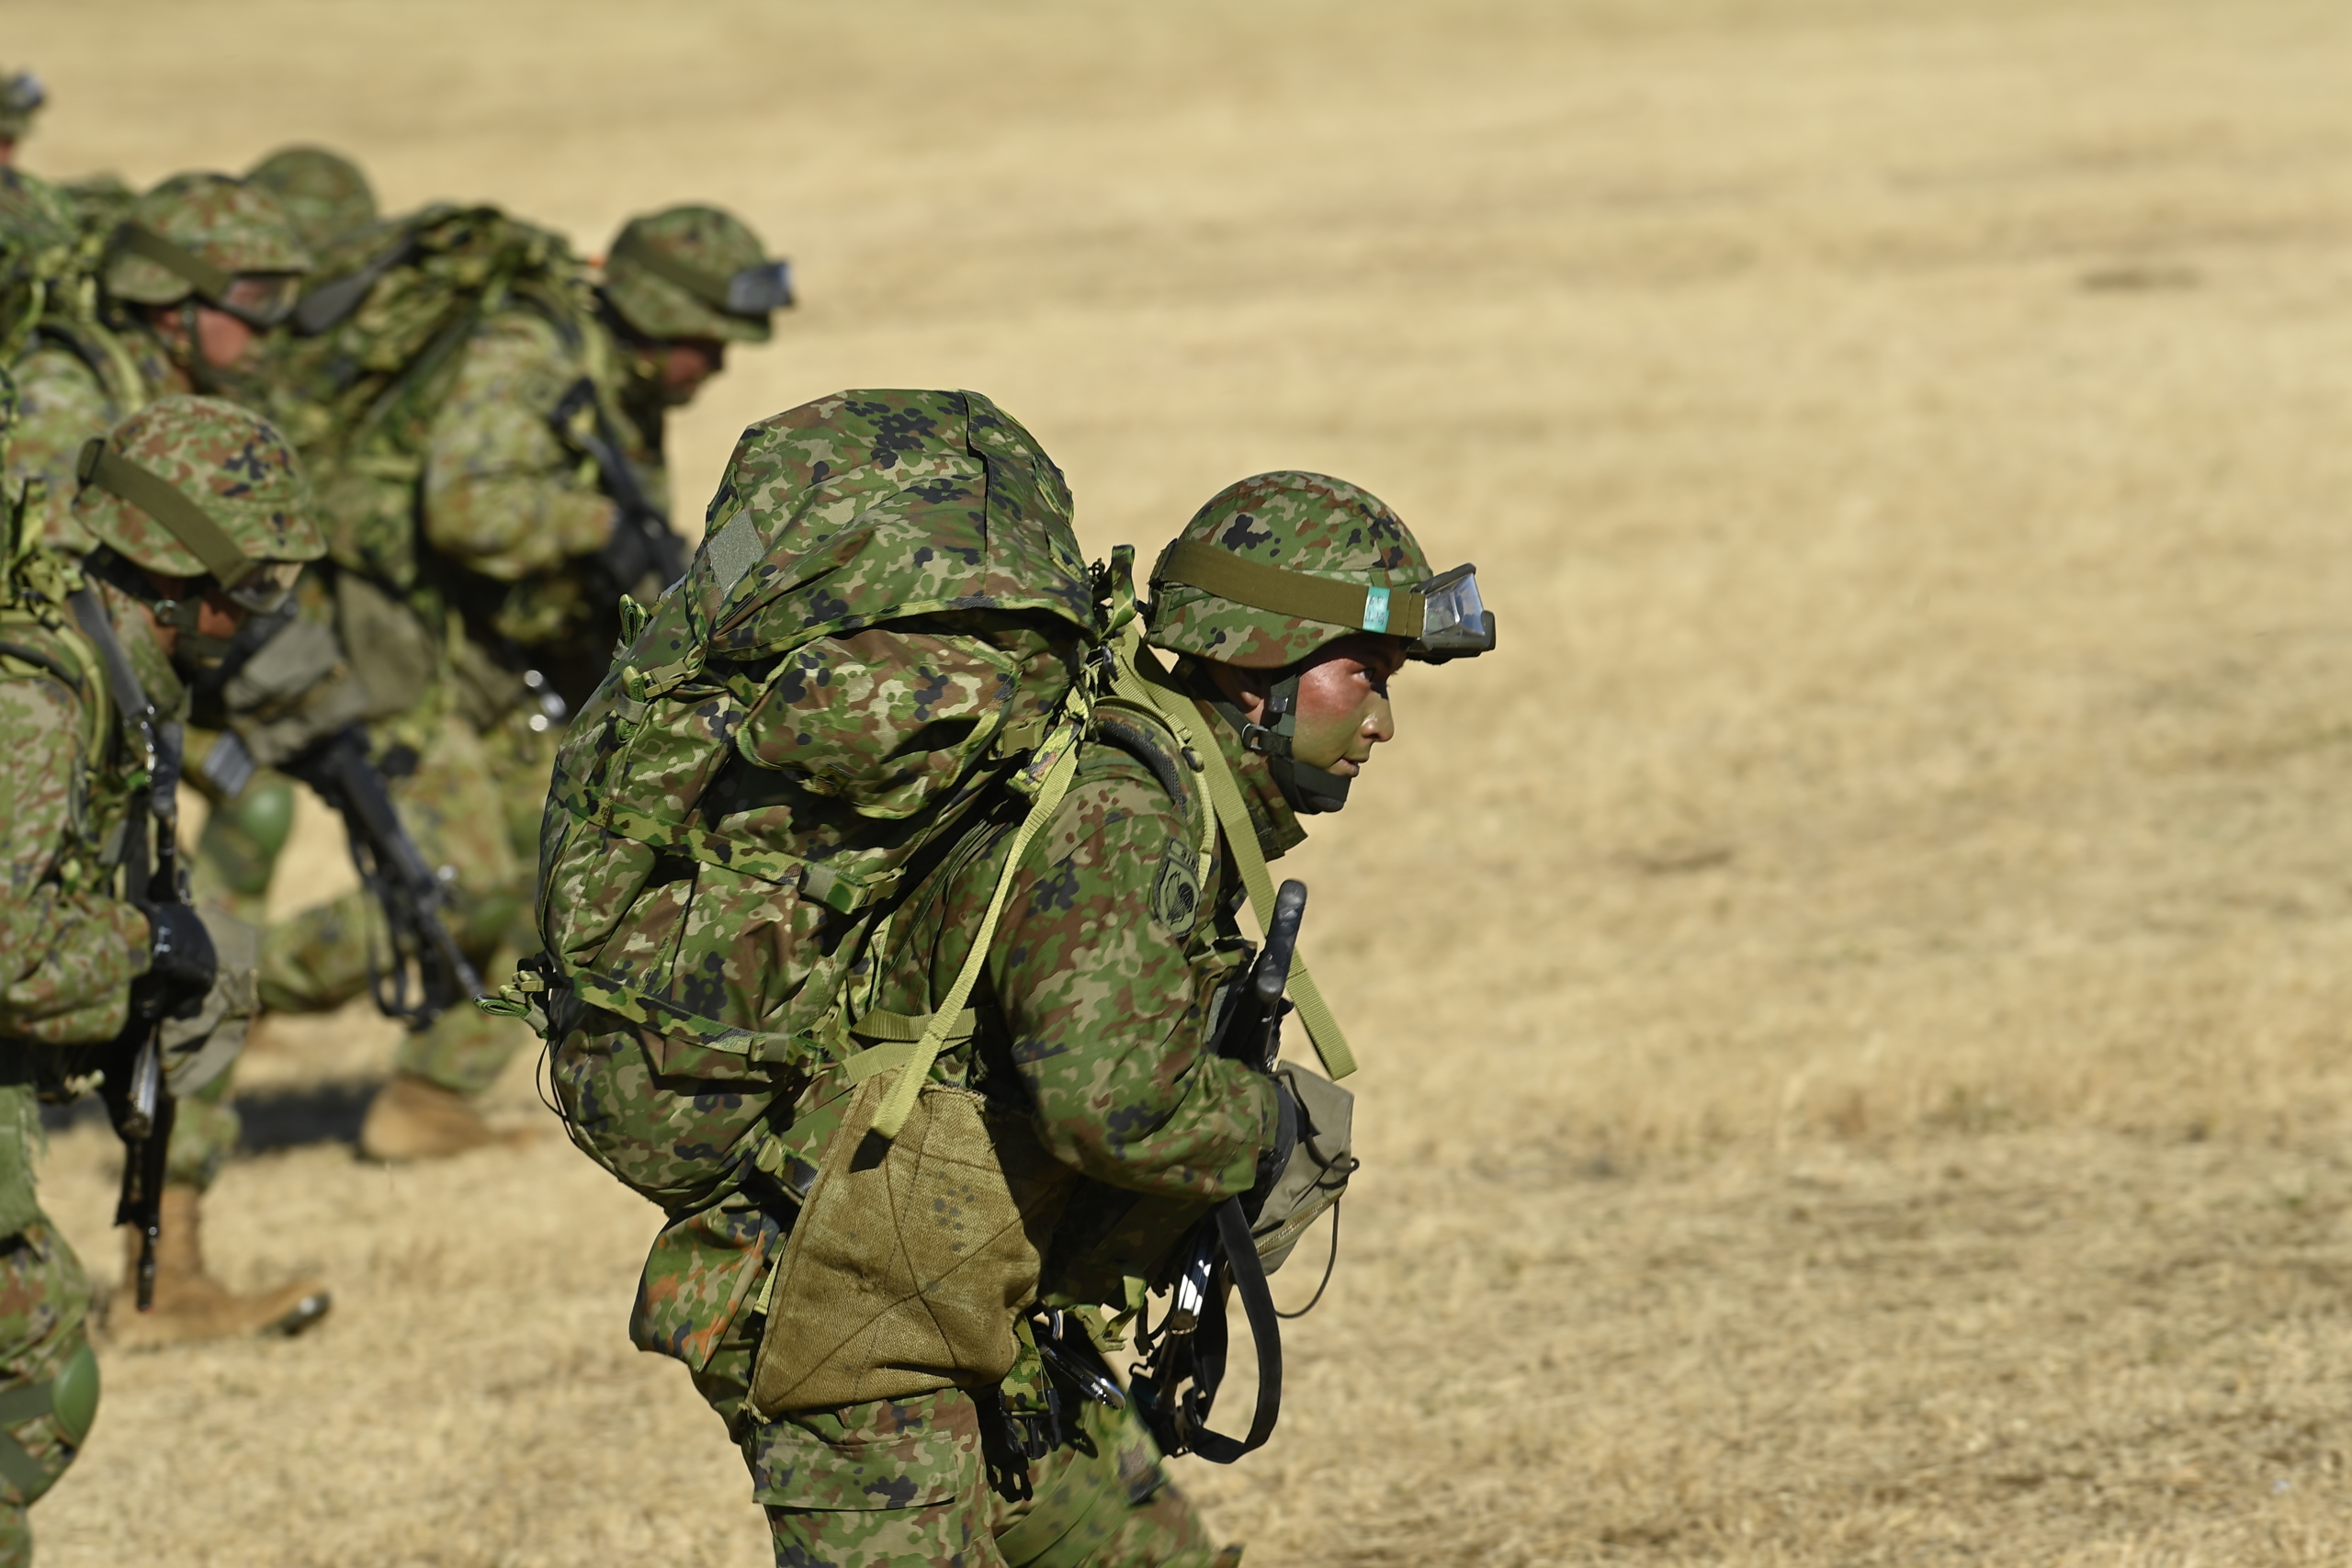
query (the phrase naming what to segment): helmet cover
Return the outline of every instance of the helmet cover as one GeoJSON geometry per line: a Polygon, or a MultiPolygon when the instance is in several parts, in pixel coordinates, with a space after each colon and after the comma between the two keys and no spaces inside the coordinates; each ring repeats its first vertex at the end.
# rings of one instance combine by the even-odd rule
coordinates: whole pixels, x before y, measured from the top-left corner
{"type": "Polygon", "coordinates": [[[1170,562],[1188,543],[1229,554],[1242,562],[1359,589],[1410,591],[1431,576],[1427,558],[1408,528],[1386,504],[1366,491],[1330,476],[1291,470],[1261,474],[1228,486],[1202,507],[1161,556],[1152,573],[1148,640],[1158,648],[1253,669],[1280,669],[1306,659],[1326,643],[1368,629],[1361,616],[1346,622],[1271,612],[1171,578],[1170,562]]]}
{"type": "Polygon", "coordinates": [[[283,148],[256,164],[245,177],[247,183],[274,196],[304,245],[314,254],[340,236],[373,223],[379,214],[377,200],[366,175],[355,162],[334,152],[316,146],[300,145],[283,148]]]}
{"type": "Polygon", "coordinates": [[[313,259],[277,198],[266,190],[221,174],[190,173],[173,176],[134,202],[115,243],[103,282],[116,299],[146,305],[171,305],[196,294],[220,306],[226,279],[243,274],[300,274],[310,269],[313,259]],[[195,263],[166,261],[139,250],[136,230],[156,237],[195,263]],[[188,274],[207,270],[218,276],[198,278],[188,274]]]}
{"type": "Polygon", "coordinates": [[[768,342],[772,310],[792,304],[787,266],[767,257],[762,242],[740,219],[714,206],[688,205],[630,220],[616,237],[604,264],[604,293],[618,315],[636,332],[656,340],[694,338],[748,343],[768,342]]]}
{"type": "Polygon", "coordinates": [[[156,515],[179,511],[168,496],[157,498],[153,509],[126,499],[119,490],[141,491],[157,480],[209,521],[243,562],[257,564],[313,561],[325,554],[310,486],[290,446],[268,422],[237,404],[213,398],[176,394],[159,399],[84,449],[84,483],[74,503],[74,516],[92,535],[133,564],[175,577],[210,575],[224,582],[253,569],[200,555],[201,531],[156,515]]]}

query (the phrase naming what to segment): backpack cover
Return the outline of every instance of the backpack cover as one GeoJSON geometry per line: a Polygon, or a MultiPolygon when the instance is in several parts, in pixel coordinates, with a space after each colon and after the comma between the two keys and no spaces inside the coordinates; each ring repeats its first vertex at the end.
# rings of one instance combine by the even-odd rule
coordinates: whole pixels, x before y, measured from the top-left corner
{"type": "MultiPolygon", "coordinates": [[[[559,749],[542,834],[539,921],[549,959],[578,998],[659,1032],[662,1073],[698,1079],[772,1078],[851,1055],[865,960],[899,886],[911,886],[984,808],[1029,803],[1077,746],[1084,717],[1069,700],[1102,624],[1060,473],[1025,429],[979,393],[848,390],[776,415],[745,431],[711,504],[704,547],[616,659],[559,749]]],[[[680,1196],[677,1172],[648,1188],[627,1173],[634,1150],[589,1148],[601,1163],[666,1207],[680,1196]]]]}

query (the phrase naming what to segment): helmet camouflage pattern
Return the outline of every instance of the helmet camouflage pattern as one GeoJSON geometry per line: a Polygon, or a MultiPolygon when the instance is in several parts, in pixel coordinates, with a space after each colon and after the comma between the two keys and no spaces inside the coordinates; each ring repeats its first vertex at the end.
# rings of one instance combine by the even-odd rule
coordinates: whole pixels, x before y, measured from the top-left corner
{"type": "Polygon", "coordinates": [[[170,305],[196,294],[221,305],[227,279],[242,274],[300,274],[310,269],[312,258],[277,198],[266,190],[221,174],[191,173],[173,176],[134,202],[116,242],[104,280],[107,290],[117,299],[147,305],[170,305]],[[154,247],[141,234],[158,237],[165,243],[154,247]]]}
{"type": "Polygon", "coordinates": [[[1218,576],[1214,550],[1257,567],[1318,580],[1347,589],[1411,591],[1431,576],[1428,559],[1410,531],[1388,506],[1369,492],[1339,479],[1301,471],[1276,471],[1237,481],[1204,504],[1160,557],[1152,572],[1148,640],[1156,647],[1249,668],[1279,669],[1306,658],[1325,643],[1363,631],[1393,629],[1365,625],[1362,595],[1324,612],[1350,618],[1328,620],[1280,614],[1215,592],[1189,579],[1218,576]]]}
{"type": "Polygon", "coordinates": [[[85,447],[80,467],[84,484],[74,503],[75,517],[93,536],[138,566],[173,576],[194,577],[209,573],[232,588],[265,564],[307,562],[325,554],[310,487],[290,446],[267,421],[236,404],[215,398],[175,394],[160,399],[85,447]]]}
{"type": "Polygon", "coordinates": [[[46,90],[36,74],[28,70],[6,71],[0,67],[0,141],[17,141],[28,135],[34,118],[46,102],[46,90]]]}
{"type": "Polygon", "coordinates": [[[379,215],[376,197],[364,172],[351,159],[322,147],[300,145],[280,149],[254,165],[245,177],[247,183],[275,197],[303,243],[314,253],[324,248],[330,242],[375,221],[379,215]]]}
{"type": "Polygon", "coordinates": [[[746,343],[768,342],[772,310],[793,304],[788,265],[769,259],[759,238],[739,218],[714,207],[690,204],[628,221],[614,241],[604,265],[604,292],[615,310],[637,332],[653,339],[701,338],[746,343]]]}

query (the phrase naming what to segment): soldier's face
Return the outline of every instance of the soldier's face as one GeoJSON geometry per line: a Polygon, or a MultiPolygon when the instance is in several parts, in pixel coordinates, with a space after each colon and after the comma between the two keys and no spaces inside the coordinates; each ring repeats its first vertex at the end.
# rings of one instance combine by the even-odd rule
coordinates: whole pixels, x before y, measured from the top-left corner
{"type": "MultiPolygon", "coordinates": [[[[1405,661],[1405,642],[1393,636],[1361,633],[1327,644],[1302,665],[1292,754],[1306,764],[1347,777],[1355,777],[1375,746],[1394,738],[1395,721],[1388,693],[1389,681],[1405,661]]],[[[1274,672],[1215,663],[1208,666],[1216,683],[1252,723],[1263,723],[1274,672]]]]}
{"type": "Polygon", "coordinates": [[[681,339],[665,341],[660,357],[660,374],[664,400],[675,406],[690,401],[705,382],[724,367],[725,343],[713,339],[681,339]]]}
{"type": "Polygon", "coordinates": [[[1394,738],[1395,724],[1388,689],[1390,680],[1404,662],[1404,644],[1398,637],[1361,633],[1324,646],[1301,671],[1293,752],[1304,763],[1346,777],[1355,777],[1375,746],[1394,738]]]}
{"type": "MultiPolygon", "coordinates": [[[[209,365],[221,369],[234,368],[243,361],[257,336],[254,329],[240,318],[200,302],[194,312],[197,323],[197,349],[209,365]]],[[[185,350],[188,342],[185,320],[177,306],[157,308],[151,315],[157,333],[176,347],[185,350]]]]}

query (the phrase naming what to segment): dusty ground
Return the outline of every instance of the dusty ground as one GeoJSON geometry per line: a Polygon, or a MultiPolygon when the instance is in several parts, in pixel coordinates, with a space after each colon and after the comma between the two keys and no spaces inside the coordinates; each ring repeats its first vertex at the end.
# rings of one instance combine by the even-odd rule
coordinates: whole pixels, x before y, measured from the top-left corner
{"type": "MultiPolygon", "coordinates": [[[[1070,472],[1091,544],[1156,543],[1224,480],[1274,465],[1331,468],[1387,496],[1443,558],[1476,558],[1504,619],[1502,656],[1400,686],[1406,737],[1309,852],[1311,944],[1359,1039],[1366,1167],[1330,1303],[1295,1330],[1285,1427],[1269,1453],[1187,1478],[1258,1563],[2326,1563],[2351,1561],[2352,1235],[2346,1013],[2352,1001],[2352,10],[2321,0],[1533,0],[1522,5],[609,5],[16,4],[6,51],[43,69],[58,102],[28,162],[151,177],[316,136],[361,154],[392,202],[491,196],[597,243],[629,211],[695,195],[735,202],[801,267],[808,306],[724,379],[678,434],[680,494],[705,495],[741,423],[842,385],[977,386],[1024,417],[1070,472]]],[[[240,1280],[319,1269],[341,1294],[334,1320],[307,1341],[107,1360],[108,1401],[85,1462],[40,1513],[47,1563],[760,1563],[765,1549],[735,1460],[674,1367],[630,1352],[622,1317],[653,1215],[559,1144],[420,1171],[365,1168],[338,1141],[390,1039],[351,1020],[288,1032],[253,1063],[257,1152],[221,1182],[214,1247],[240,1280]]],[[[82,1130],[58,1140],[47,1191],[86,1253],[103,1258],[110,1148],[82,1130]]],[[[335,874],[332,838],[308,834],[300,897],[335,874]]],[[[501,1103],[536,1115],[519,1066],[501,1103]]]]}

